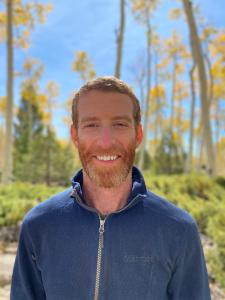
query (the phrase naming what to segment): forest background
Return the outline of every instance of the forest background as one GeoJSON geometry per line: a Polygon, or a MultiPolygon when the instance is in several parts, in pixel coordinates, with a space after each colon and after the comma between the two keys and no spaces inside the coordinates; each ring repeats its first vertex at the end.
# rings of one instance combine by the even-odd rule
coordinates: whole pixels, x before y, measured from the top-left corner
{"type": "Polygon", "coordinates": [[[189,211],[197,220],[202,235],[210,239],[209,247],[205,251],[210,272],[210,281],[225,289],[225,31],[225,2],[221,0],[215,2],[209,1],[130,0],[102,1],[44,1],[0,0],[0,190],[0,228],[13,226],[20,222],[26,211],[55,192],[70,184],[70,179],[76,170],[80,168],[80,162],[69,136],[69,129],[71,122],[71,103],[74,92],[87,80],[104,75],[113,75],[123,80],[132,86],[140,101],[144,134],[143,142],[136,156],[136,163],[145,173],[147,184],[151,189],[189,211]]]}

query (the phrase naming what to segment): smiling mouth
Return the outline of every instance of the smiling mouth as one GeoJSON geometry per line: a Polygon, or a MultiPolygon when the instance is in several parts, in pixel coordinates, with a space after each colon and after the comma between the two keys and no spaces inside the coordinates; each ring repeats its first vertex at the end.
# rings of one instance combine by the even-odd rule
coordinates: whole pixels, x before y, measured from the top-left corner
{"type": "Polygon", "coordinates": [[[107,162],[111,162],[115,161],[119,158],[121,157],[118,155],[114,155],[112,156],[95,156],[95,157],[98,161],[107,162]]]}

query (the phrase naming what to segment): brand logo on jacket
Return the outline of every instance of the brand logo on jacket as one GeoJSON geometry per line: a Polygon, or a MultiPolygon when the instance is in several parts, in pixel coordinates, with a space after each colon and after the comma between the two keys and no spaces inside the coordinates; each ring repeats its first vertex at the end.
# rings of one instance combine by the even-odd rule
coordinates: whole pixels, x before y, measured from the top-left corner
{"type": "Polygon", "coordinates": [[[149,263],[153,263],[155,260],[155,258],[151,256],[141,256],[129,255],[125,255],[124,258],[124,262],[127,263],[142,263],[146,264],[149,263]]]}

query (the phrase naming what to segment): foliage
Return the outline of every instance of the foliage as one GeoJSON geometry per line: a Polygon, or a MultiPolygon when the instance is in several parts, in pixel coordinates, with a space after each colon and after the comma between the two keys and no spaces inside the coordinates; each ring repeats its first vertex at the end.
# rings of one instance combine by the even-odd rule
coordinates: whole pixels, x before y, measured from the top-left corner
{"type": "Polygon", "coordinates": [[[17,116],[17,121],[15,125],[14,170],[14,179],[34,183],[41,183],[45,182],[49,185],[53,183],[63,185],[68,181],[73,171],[74,165],[73,152],[72,148],[69,144],[63,145],[58,141],[54,132],[50,127],[50,125],[45,126],[42,113],[38,106],[39,100],[38,102],[39,96],[32,87],[29,87],[29,92],[26,99],[22,98],[19,110],[17,116]]]}
{"type": "MultiPolygon", "coordinates": [[[[148,151],[145,150],[144,153],[144,157],[143,170],[146,170],[150,168],[151,162],[151,158],[148,151]]],[[[135,156],[135,163],[137,166],[140,158],[140,150],[138,151],[137,152],[135,156]]]]}
{"type": "Polygon", "coordinates": [[[176,139],[175,135],[173,133],[172,135],[170,131],[166,131],[168,132],[165,132],[159,145],[156,149],[156,150],[154,158],[154,169],[157,174],[171,174],[182,173],[184,170],[185,155],[181,146],[176,139]]]}
{"type": "Polygon", "coordinates": [[[86,81],[92,79],[96,76],[96,73],[94,69],[93,65],[90,60],[87,53],[84,51],[78,51],[75,53],[75,57],[74,60],[72,64],[72,70],[78,73],[80,77],[83,81],[86,81]]]}
{"type": "Polygon", "coordinates": [[[26,184],[18,182],[8,186],[0,186],[0,226],[14,225],[21,221],[25,213],[35,205],[51,196],[51,195],[56,193],[62,190],[62,187],[48,187],[44,185],[34,185],[27,183],[26,184]]]}
{"type": "MultiPolygon", "coordinates": [[[[16,29],[15,32],[14,44],[17,46],[25,49],[29,47],[30,41],[30,33],[35,27],[36,23],[41,23],[41,24],[45,23],[47,14],[52,11],[52,5],[49,3],[43,4],[35,2],[28,2],[24,3],[24,1],[18,0],[14,0],[13,7],[13,24],[16,29]]],[[[5,42],[6,38],[6,21],[7,17],[6,15],[6,11],[0,11],[0,43],[5,42]]],[[[5,3],[7,1],[4,1],[4,5],[5,3]]]]}
{"type": "Polygon", "coordinates": [[[213,214],[215,215],[210,219],[209,220],[207,228],[207,232],[210,237],[216,242],[216,247],[208,252],[209,264],[210,271],[215,277],[217,281],[221,283],[224,289],[225,287],[225,233],[225,207],[224,202],[218,205],[217,210],[217,214],[213,214]]]}

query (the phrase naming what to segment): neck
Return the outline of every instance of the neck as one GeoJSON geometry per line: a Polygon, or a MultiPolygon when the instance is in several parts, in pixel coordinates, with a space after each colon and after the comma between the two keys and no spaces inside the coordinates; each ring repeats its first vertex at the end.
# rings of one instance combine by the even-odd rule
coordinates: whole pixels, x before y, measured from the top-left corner
{"type": "Polygon", "coordinates": [[[97,186],[94,182],[90,180],[90,179],[84,171],[83,173],[83,191],[85,200],[89,206],[93,207],[103,215],[107,215],[111,213],[121,209],[126,205],[128,197],[130,193],[132,185],[132,173],[130,172],[125,180],[120,186],[112,188],[105,188],[97,186]]]}

